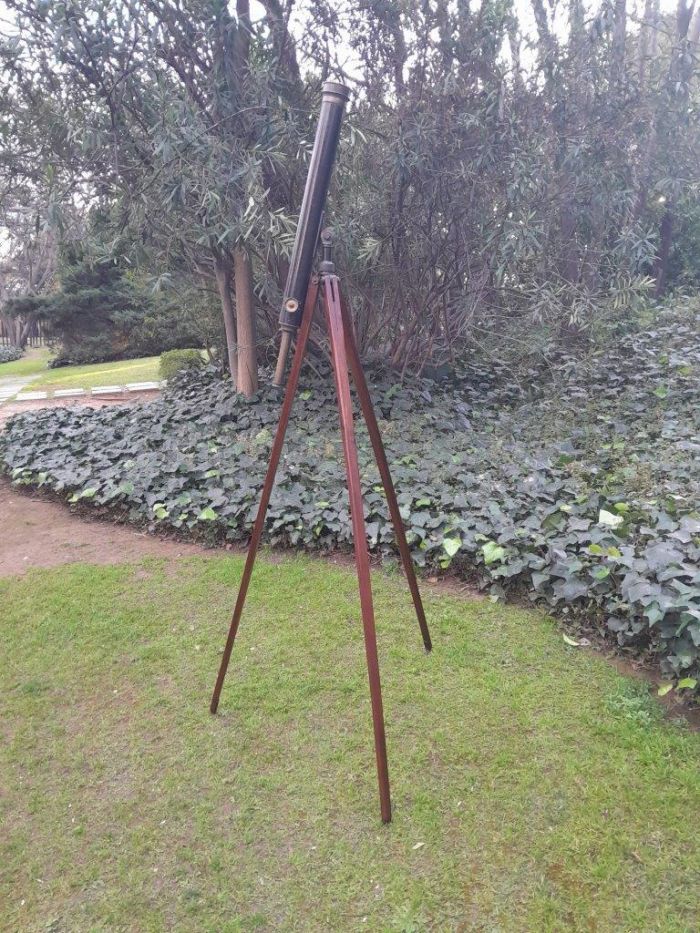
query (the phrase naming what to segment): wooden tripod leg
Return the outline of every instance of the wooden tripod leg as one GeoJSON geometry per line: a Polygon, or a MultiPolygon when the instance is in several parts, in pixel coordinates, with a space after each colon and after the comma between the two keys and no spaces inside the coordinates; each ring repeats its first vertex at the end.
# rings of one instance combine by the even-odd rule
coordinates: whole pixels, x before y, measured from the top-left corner
{"type": "Polygon", "coordinates": [[[341,294],[340,300],[349,368],[353,378],[381,477],[406,578],[408,582],[426,651],[431,651],[432,644],[409,547],[406,538],[405,531],[387,459],[377,421],[356,345],[350,313],[341,294]]]}
{"type": "Polygon", "coordinates": [[[385,732],[369,563],[360,476],[355,437],[345,337],[337,276],[325,274],[322,279],[322,302],[327,322],[339,409],[341,431],[346,467],[356,566],[358,579],[370,692],[380,801],[381,818],[386,823],[391,822],[391,804],[385,732]]]}
{"type": "Polygon", "coordinates": [[[272,448],[257,514],[251,537],[243,574],[210,706],[211,713],[216,713],[246,597],[255,559],[263,532],[265,519],[295,395],[319,291],[318,282],[313,282],[309,289],[298,337],[292,366],[281,411],[280,418],[272,448]]]}

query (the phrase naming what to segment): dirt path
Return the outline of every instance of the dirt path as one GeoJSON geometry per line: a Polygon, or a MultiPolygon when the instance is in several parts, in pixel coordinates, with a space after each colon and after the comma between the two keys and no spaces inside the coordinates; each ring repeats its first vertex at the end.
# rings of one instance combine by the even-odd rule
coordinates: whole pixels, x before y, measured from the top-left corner
{"type": "Polygon", "coordinates": [[[0,477],[0,576],[21,574],[31,567],[50,567],[73,562],[112,564],[137,561],[146,556],[173,558],[213,552],[201,546],[147,534],[130,527],[86,519],[73,514],[63,505],[14,490],[8,480],[0,477]]]}

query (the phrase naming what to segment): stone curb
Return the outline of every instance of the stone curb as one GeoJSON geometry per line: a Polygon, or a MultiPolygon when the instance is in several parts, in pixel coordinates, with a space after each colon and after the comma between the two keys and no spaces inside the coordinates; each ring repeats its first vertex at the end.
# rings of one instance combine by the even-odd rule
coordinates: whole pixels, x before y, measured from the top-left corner
{"type": "Polygon", "coordinates": [[[67,389],[57,389],[52,392],[29,391],[25,392],[4,391],[0,390],[0,404],[9,401],[21,402],[25,401],[46,400],[52,398],[77,398],[89,395],[98,396],[135,393],[147,391],[158,391],[165,386],[166,382],[147,381],[122,385],[114,385],[96,386],[88,390],[83,388],[67,389]]]}

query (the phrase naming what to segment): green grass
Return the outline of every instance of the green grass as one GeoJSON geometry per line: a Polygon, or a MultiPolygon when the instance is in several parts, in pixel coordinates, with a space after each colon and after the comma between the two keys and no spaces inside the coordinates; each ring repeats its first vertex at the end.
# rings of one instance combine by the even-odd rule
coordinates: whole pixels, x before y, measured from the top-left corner
{"type": "Polygon", "coordinates": [[[22,377],[42,373],[47,371],[47,365],[50,354],[49,348],[40,347],[42,348],[29,348],[21,359],[14,361],[0,364],[0,380],[6,377],[22,377]]]}
{"type": "Polygon", "coordinates": [[[0,728],[0,913],[5,930],[138,931],[350,930],[695,931],[700,890],[700,736],[662,719],[656,699],[595,656],[567,647],[553,623],[531,611],[433,594],[426,601],[436,650],[426,657],[403,583],[379,574],[374,578],[395,819],[389,827],[379,822],[365,667],[354,577],[350,572],[304,558],[258,563],[218,716],[209,715],[208,704],[242,560],[219,557],[106,568],[81,565],[0,581],[2,662],[0,728]]]}
{"type": "Polygon", "coordinates": [[[90,388],[102,385],[123,385],[128,383],[159,380],[159,356],[149,357],[104,363],[64,367],[46,371],[30,385],[32,390],[54,390],[58,388],[90,388]]]}
{"type": "Polygon", "coordinates": [[[45,348],[30,349],[21,359],[10,363],[0,364],[0,380],[4,377],[20,377],[36,375],[35,379],[24,390],[52,390],[64,388],[90,388],[102,385],[123,385],[128,383],[159,380],[159,356],[103,363],[47,369],[47,365],[51,352],[45,348]]]}

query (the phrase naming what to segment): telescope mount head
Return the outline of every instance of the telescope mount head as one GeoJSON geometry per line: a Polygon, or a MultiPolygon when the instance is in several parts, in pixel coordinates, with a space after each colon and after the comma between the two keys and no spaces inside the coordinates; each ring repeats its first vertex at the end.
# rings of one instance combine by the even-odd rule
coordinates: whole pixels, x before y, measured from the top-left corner
{"type": "Polygon", "coordinates": [[[321,232],[320,236],[322,247],[322,259],[319,265],[319,274],[332,274],[336,271],[332,256],[334,241],[334,232],[332,227],[325,227],[321,232]]]}

